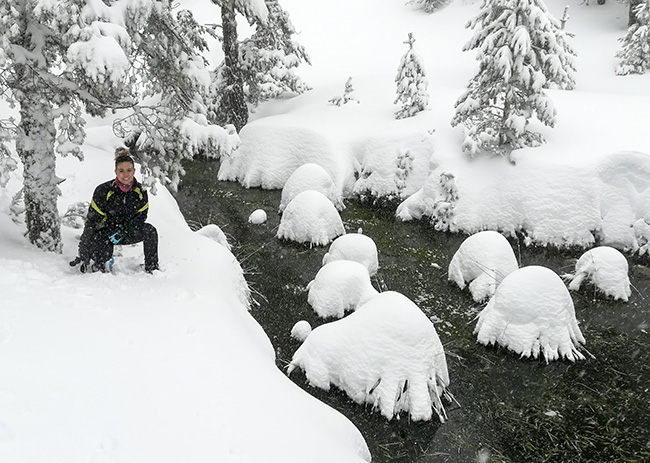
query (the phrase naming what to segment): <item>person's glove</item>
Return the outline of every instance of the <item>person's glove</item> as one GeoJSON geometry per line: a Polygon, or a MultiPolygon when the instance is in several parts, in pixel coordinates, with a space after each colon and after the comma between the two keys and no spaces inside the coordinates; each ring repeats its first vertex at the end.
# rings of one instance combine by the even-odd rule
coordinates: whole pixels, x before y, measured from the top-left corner
{"type": "Polygon", "coordinates": [[[122,235],[120,231],[118,231],[113,234],[109,236],[109,240],[114,244],[118,244],[122,239],[122,235]]]}

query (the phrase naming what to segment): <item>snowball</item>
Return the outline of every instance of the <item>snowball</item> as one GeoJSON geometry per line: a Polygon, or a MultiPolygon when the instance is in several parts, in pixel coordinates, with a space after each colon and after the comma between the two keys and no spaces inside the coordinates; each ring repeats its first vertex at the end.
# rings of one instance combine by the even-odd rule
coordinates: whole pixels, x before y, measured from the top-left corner
{"type": "Polygon", "coordinates": [[[248,222],[257,225],[265,223],[267,219],[267,215],[265,211],[261,209],[257,209],[251,213],[248,219],[248,222]]]}
{"type": "Polygon", "coordinates": [[[488,303],[478,316],[478,322],[474,330],[479,342],[486,345],[497,344],[507,347],[523,357],[538,357],[541,352],[547,362],[565,357],[572,361],[585,358],[578,349],[585,341],[577,323],[573,302],[567,289],[559,276],[550,269],[540,266],[528,266],[517,270],[505,277],[488,303]]]}
{"type": "Polygon", "coordinates": [[[311,190],[321,191],[334,205],[339,210],[345,209],[340,191],[332,180],[329,174],[324,168],[317,164],[313,163],[307,163],[297,168],[290,176],[287,180],[282,190],[279,212],[282,212],[293,198],[302,191],[311,190]]]}
{"type": "Polygon", "coordinates": [[[444,350],[436,331],[428,317],[408,298],[396,292],[388,291],[379,294],[345,318],[316,327],[294,355],[288,369],[289,375],[296,367],[304,370],[308,381],[313,386],[328,390],[331,384],[346,392],[355,402],[371,404],[389,419],[403,411],[409,413],[412,420],[430,420],[434,409],[440,420],[445,421],[446,414],[440,398],[449,396],[445,389],[450,384],[444,350]]]}
{"type": "Polygon", "coordinates": [[[197,234],[204,236],[220,244],[226,248],[226,249],[231,250],[231,247],[227,240],[226,236],[220,228],[215,224],[209,224],[196,231],[197,234]]]}
{"type": "Polygon", "coordinates": [[[317,245],[326,245],[336,237],[345,233],[344,227],[338,212],[330,200],[320,192],[313,190],[308,190],[300,193],[289,203],[282,216],[278,231],[276,236],[281,239],[293,240],[301,243],[308,242],[317,245]]]}
{"type": "Polygon", "coordinates": [[[474,300],[479,302],[492,296],[503,279],[518,268],[518,264],[510,244],[504,236],[494,231],[482,231],[470,236],[464,240],[450,262],[448,272],[448,280],[455,282],[462,290],[469,281],[469,288],[474,300]]]}
{"type": "Polygon", "coordinates": [[[302,320],[296,323],[293,327],[291,331],[291,337],[301,342],[303,342],[311,332],[311,327],[308,321],[302,320]]]}
{"type": "Polygon", "coordinates": [[[626,258],[620,251],[608,246],[601,246],[592,249],[584,253],[578,260],[575,267],[575,272],[569,285],[569,289],[577,291],[580,287],[585,278],[606,295],[627,301],[631,294],[630,282],[628,275],[628,263],[626,258]]]}
{"type": "Polygon", "coordinates": [[[371,276],[377,273],[378,267],[378,254],[375,242],[369,237],[360,233],[349,233],[335,239],[330,246],[329,250],[324,256],[322,262],[323,265],[336,260],[349,260],[358,262],[364,265],[371,276]]]}
{"type": "Polygon", "coordinates": [[[320,269],[315,278],[308,285],[308,302],[320,317],[343,317],[346,310],[354,310],[374,296],[378,294],[377,290],[372,286],[367,268],[358,262],[345,260],[337,260],[327,264],[320,269]]]}

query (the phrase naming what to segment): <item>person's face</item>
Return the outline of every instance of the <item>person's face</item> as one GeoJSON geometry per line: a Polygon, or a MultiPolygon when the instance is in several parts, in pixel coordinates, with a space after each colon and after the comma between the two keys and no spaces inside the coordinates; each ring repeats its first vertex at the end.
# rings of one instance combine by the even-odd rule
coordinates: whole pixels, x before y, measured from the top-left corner
{"type": "Polygon", "coordinates": [[[115,172],[118,179],[121,183],[126,185],[130,184],[133,180],[135,172],[135,169],[132,163],[128,162],[122,162],[117,165],[115,172]]]}

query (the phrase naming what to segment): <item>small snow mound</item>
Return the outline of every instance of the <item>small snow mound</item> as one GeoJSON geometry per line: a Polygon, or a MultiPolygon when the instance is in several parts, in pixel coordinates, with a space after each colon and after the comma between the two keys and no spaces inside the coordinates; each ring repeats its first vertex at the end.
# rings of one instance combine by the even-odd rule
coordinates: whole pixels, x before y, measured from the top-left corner
{"type": "Polygon", "coordinates": [[[316,327],[294,355],[288,369],[289,375],[296,367],[304,370],[308,381],[313,386],[328,390],[333,385],[346,392],[355,402],[371,404],[389,419],[406,411],[413,420],[430,420],[434,410],[442,422],[447,418],[441,398],[450,396],[446,389],[449,384],[449,379],[444,349],[433,324],[417,305],[400,293],[388,291],[379,294],[345,318],[316,327]]]}
{"type": "Polygon", "coordinates": [[[344,260],[336,260],[325,265],[318,272],[315,278],[308,285],[308,302],[321,318],[334,317],[342,318],[347,310],[354,310],[379,293],[372,285],[367,268],[362,264],[354,261],[344,260]]]}
{"type": "Polygon", "coordinates": [[[296,323],[292,328],[291,333],[291,337],[303,343],[312,330],[311,325],[306,320],[301,320],[296,323]]]}
{"type": "Polygon", "coordinates": [[[226,248],[226,249],[231,250],[231,247],[227,240],[226,236],[220,228],[215,224],[209,224],[194,232],[200,235],[204,236],[220,244],[226,248]]]}
{"type": "Polygon", "coordinates": [[[584,253],[578,260],[575,267],[575,272],[569,285],[569,290],[578,291],[582,283],[586,279],[606,295],[626,301],[631,295],[631,289],[628,274],[628,262],[624,255],[616,249],[608,246],[601,246],[592,249],[584,253]]]}
{"type": "Polygon", "coordinates": [[[367,269],[370,276],[376,274],[378,269],[378,254],[375,242],[369,237],[360,233],[349,233],[335,239],[330,246],[329,251],[323,256],[322,265],[325,265],[336,260],[349,260],[358,262],[364,265],[367,269]]]}
{"type": "Polygon", "coordinates": [[[248,222],[257,225],[265,223],[267,219],[267,214],[264,210],[260,209],[257,209],[251,213],[248,219],[248,222]]]}
{"type": "Polygon", "coordinates": [[[564,357],[572,361],[585,358],[578,349],[585,341],[577,323],[573,302],[569,293],[560,277],[550,269],[540,266],[528,266],[517,270],[505,277],[488,303],[478,316],[478,322],[473,333],[478,334],[478,342],[486,345],[497,344],[507,347],[522,356],[538,358],[541,352],[547,362],[564,357]]]}
{"type": "Polygon", "coordinates": [[[448,279],[454,282],[463,290],[468,282],[469,288],[473,298],[477,303],[492,296],[503,279],[518,268],[518,263],[510,244],[504,236],[494,231],[482,231],[470,236],[464,240],[450,262],[448,270],[448,279]]]}
{"type": "Polygon", "coordinates": [[[322,167],[315,163],[306,163],[296,169],[287,180],[282,190],[279,212],[283,212],[286,207],[296,195],[303,191],[310,190],[320,191],[333,203],[337,210],[342,210],[345,208],[340,191],[332,180],[328,172],[322,167]]]}
{"type": "Polygon", "coordinates": [[[320,192],[313,190],[308,190],[300,193],[289,203],[282,216],[278,231],[276,236],[280,239],[292,240],[301,243],[309,242],[314,245],[326,245],[338,236],[346,233],[338,212],[330,200],[320,192]]]}

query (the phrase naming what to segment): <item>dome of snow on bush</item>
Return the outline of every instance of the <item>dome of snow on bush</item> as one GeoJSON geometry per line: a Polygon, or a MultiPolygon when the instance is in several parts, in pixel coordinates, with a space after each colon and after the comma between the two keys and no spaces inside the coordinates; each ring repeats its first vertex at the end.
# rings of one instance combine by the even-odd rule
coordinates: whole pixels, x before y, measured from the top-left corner
{"type": "Polygon", "coordinates": [[[585,358],[579,349],[586,342],[577,323],[573,302],[569,293],[560,277],[550,269],[540,266],[528,266],[515,271],[507,276],[498,287],[494,295],[478,316],[478,321],[474,331],[480,343],[487,345],[496,344],[506,347],[524,357],[538,358],[541,354],[547,362],[563,358],[573,361],[585,358]]]}
{"type": "Polygon", "coordinates": [[[300,193],[290,202],[282,215],[277,234],[278,238],[296,241],[300,243],[309,243],[315,245],[327,245],[336,237],[345,233],[344,227],[338,212],[330,200],[320,192],[313,190],[308,190],[300,193]]]}
{"type": "Polygon", "coordinates": [[[345,318],[319,326],[312,331],[294,355],[288,369],[289,374],[297,368],[304,370],[307,379],[312,386],[327,390],[333,385],[344,391],[354,402],[370,404],[389,420],[404,411],[414,420],[429,420],[435,412],[441,421],[445,421],[446,414],[441,397],[452,398],[446,390],[449,380],[446,359],[442,344],[432,323],[419,307],[402,294],[390,290],[377,295],[345,318]]]}
{"type": "Polygon", "coordinates": [[[283,212],[286,207],[297,194],[307,190],[315,190],[324,194],[333,204],[337,210],[343,210],[344,206],[340,191],[335,184],[326,170],[318,164],[312,163],[307,163],[297,168],[290,176],[282,189],[279,212],[283,212]]]}
{"type": "Polygon", "coordinates": [[[360,233],[349,233],[335,239],[330,246],[329,251],[323,256],[322,264],[325,265],[336,260],[349,260],[358,262],[364,265],[367,269],[370,276],[376,275],[378,268],[378,252],[375,242],[369,237],[360,233]]]}
{"type": "Polygon", "coordinates": [[[577,261],[575,267],[575,272],[569,285],[569,290],[578,291],[582,283],[586,280],[607,296],[627,301],[631,294],[630,283],[628,273],[628,262],[624,255],[618,250],[608,246],[599,246],[584,253],[577,261]]]}

